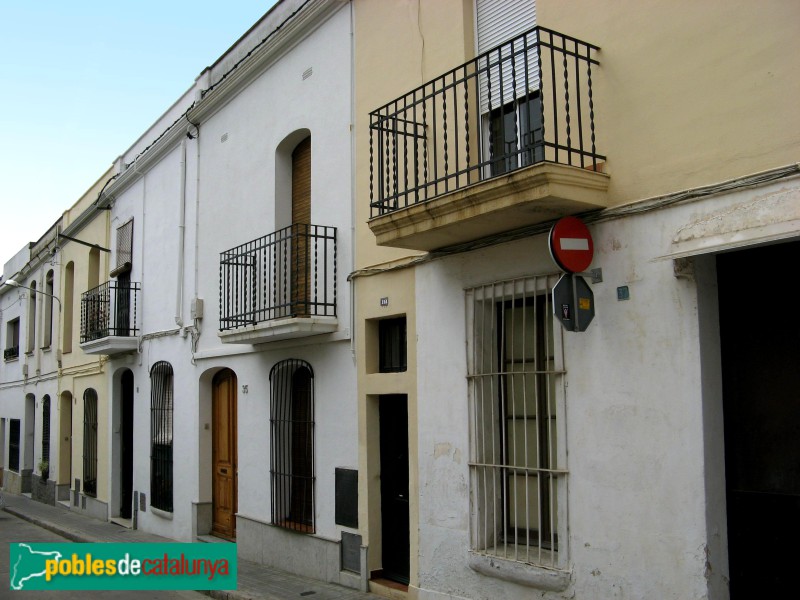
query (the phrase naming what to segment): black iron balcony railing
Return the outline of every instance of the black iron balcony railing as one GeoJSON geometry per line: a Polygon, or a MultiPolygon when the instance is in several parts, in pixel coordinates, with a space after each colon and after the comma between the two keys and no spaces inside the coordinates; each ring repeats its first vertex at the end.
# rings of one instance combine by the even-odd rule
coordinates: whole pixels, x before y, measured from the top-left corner
{"type": "Polygon", "coordinates": [[[82,294],[81,303],[81,329],[80,342],[84,343],[112,336],[134,336],[138,335],[137,320],[137,309],[138,295],[141,288],[139,282],[115,281],[109,281],[82,294]]]}
{"type": "Polygon", "coordinates": [[[3,359],[7,360],[19,357],[19,346],[15,346],[4,349],[3,354],[3,359]]]}
{"type": "Polygon", "coordinates": [[[225,331],[287,317],[336,316],[337,254],[335,227],[306,224],[294,224],[270,234],[221,253],[220,258],[220,330],[225,331]]]}
{"type": "Polygon", "coordinates": [[[598,47],[542,27],[536,27],[390,102],[370,114],[370,200],[372,217],[407,207],[535,163],[550,162],[596,170],[605,157],[597,152],[592,81],[592,68],[600,63],[592,56],[598,47]]]}

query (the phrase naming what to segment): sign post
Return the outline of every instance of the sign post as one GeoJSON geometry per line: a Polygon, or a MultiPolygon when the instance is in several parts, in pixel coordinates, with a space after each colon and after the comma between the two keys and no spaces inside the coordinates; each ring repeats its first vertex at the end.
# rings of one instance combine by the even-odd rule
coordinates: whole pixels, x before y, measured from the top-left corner
{"type": "Polygon", "coordinates": [[[595,315],[593,292],[580,273],[586,271],[593,258],[593,240],[587,227],[579,218],[569,216],[558,220],[550,231],[549,244],[551,256],[555,262],[565,273],[554,286],[552,293],[555,315],[568,331],[584,332],[595,315]]]}

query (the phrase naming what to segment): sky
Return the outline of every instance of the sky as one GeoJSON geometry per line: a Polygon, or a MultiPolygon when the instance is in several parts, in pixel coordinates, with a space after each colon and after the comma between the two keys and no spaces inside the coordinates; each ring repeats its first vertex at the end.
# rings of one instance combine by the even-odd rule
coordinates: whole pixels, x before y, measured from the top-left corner
{"type": "Polygon", "coordinates": [[[194,80],[275,4],[275,0],[227,0],[221,3],[207,0],[138,0],[132,3],[89,0],[0,0],[0,264],[4,264],[29,242],[38,240],[66,209],[72,205],[141,134],[193,84],[194,80]]]}

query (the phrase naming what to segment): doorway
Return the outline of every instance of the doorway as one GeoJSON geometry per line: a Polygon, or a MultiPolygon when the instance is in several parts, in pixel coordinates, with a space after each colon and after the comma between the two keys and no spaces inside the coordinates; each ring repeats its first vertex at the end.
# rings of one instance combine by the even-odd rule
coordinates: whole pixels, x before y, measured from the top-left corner
{"type": "Polygon", "coordinates": [[[58,470],[57,480],[58,486],[58,500],[69,502],[70,498],[69,493],[72,481],[72,410],[73,398],[71,392],[65,391],[60,394],[59,413],[59,427],[58,470]]]}
{"type": "Polygon", "coordinates": [[[410,549],[409,534],[409,465],[407,395],[381,395],[379,401],[380,465],[382,541],[382,574],[384,578],[405,584],[409,583],[410,566],[409,553],[410,549]]]}
{"type": "Polygon", "coordinates": [[[792,316],[787,281],[791,278],[785,266],[794,262],[791,257],[800,258],[800,241],[722,254],[717,257],[717,267],[722,365],[728,543],[731,599],[789,596],[795,586],[796,544],[800,534],[800,427],[800,347],[797,342],[800,327],[792,316]]]}
{"type": "Polygon", "coordinates": [[[119,466],[120,480],[120,517],[129,520],[132,516],[133,474],[133,432],[134,400],[134,377],[132,371],[126,369],[121,376],[121,398],[120,429],[121,433],[120,444],[120,462],[119,466]]]}
{"type": "Polygon", "coordinates": [[[238,468],[237,461],[237,379],[235,373],[229,369],[224,369],[215,375],[212,384],[212,522],[212,535],[231,540],[236,539],[235,516],[237,509],[238,468]]]}

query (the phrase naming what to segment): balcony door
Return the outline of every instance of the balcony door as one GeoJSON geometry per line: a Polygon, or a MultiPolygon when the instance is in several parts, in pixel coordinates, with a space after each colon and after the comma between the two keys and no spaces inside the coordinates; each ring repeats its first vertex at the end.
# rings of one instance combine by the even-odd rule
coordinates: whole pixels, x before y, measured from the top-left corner
{"type": "Polygon", "coordinates": [[[309,227],[311,223],[311,138],[307,137],[296,146],[292,154],[292,187],[291,202],[292,216],[291,271],[291,315],[298,317],[307,317],[310,313],[309,302],[310,278],[309,227]]]}
{"type": "Polygon", "coordinates": [[[214,377],[212,385],[212,415],[213,419],[212,442],[212,534],[227,539],[235,539],[236,535],[235,515],[237,511],[238,466],[237,461],[237,378],[234,372],[225,368],[214,377]]]}

